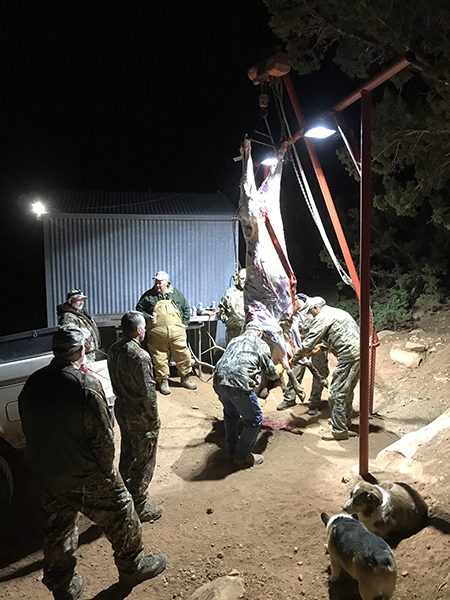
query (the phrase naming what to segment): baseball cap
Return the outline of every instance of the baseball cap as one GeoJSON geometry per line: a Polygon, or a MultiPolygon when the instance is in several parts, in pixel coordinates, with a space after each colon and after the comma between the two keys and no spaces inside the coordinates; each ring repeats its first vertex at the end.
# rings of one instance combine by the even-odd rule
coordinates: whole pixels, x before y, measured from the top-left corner
{"type": "Polygon", "coordinates": [[[159,281],[167,281],[169,280],[169,276],[167,272],[163,271],[158,271],[154,277],[152,278],[159,281]]]}
{"type": "Polygon", "coordinates": [[[308,297],[306,294],[302,293],[297,293],[296,296],[296,298],[305,302],[307,301],[308,297]]]}
{"type": "Polygon", "coordinates": [[[91,336],[88,330],[84,328],[82,329],[73,324],[68,324],[58,328],[58,331],[54,334],[52,347],[55,355],[61,357],[68,358],[74,354],[84,345],[86,340],[91,336]]]}
{"type": "Polygon", "coordinates": [[[69,291],[67,295],[67,300],[72,299],[77,300],[89,298],[85,295],[83,293],[80,289],[74,288],[69,291]]]}
{"type": "Polygon", "coordinates": [[[313,308],[317,307],[321,308],[326,305],[326,301],[321,297],[317,296],[318,297],[309,297],[305,303],[301,310],[303,311],[310,312],[313,308]]]}

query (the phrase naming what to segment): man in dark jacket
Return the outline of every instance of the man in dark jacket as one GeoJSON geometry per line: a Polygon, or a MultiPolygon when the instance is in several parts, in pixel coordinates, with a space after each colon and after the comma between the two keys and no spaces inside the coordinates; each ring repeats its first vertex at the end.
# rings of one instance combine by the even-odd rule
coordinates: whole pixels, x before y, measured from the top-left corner
{"type": "Polygon", "coordinates": [[[223,406],[225,428],[229,455],[237,466],[251,466],[263,463],[263,455],[252,453],[260,428],[263,418],[262,412],[256,395],[253,390],[258,382],[258,376],[263,372],[269,379],[274,380],[280,378],[280,373],[272,361],[268,345],[262,340],[263,328],[256,322],[252,322],[247,325],[244,333],[230,341],[223,355],[216,365],[214,376],[214,388],[223,406]],[[238,430],[240,416],[243,420],[243,427],[240,436],[238,430]]]}
{"type": "Polygon", "coordinates": [[[116,397],[114,409],[121,433],[121,449],[119,470],[127,487],[133,498],[135,507],[141,521],[151,521],[161,517],[163,507],[147,503],[148,487],[155,471],[157,444],[160,427],[158,412],[156,389],[152,361],[148,352],[141,348],[141,343],[145,336],[146,328],[145,318],[141,312],[129,311],[122,316],[121,323],[123,337],[111,346],[108,352],[108,368],[114,392],[116,397]]]}
{"type": "Polygon", "coordinates": [[[114,444],[112,423],[102,386],[96,378],[88,373],[85,364],[85,332],[74,325],[67,325],[60,328],[53,338],[54,358],[50,364],[31,375],[19,396],[19,408],[33,477],[44,493],[43,501],[46,518],[44,549],[44,573],[43,582],[53,594],[55,600],[78,600],[85,588],[84,578],[74,572],[76,564],[75,552],[78,546],[77,513],[80,512],[101,527],[114,550],[114,559],[119,572],[119,583],[129,588],[162,572],[167,564],[165,554],[145,555],[143,548],[141,525],[130,494],[113,466],[114,444]]]}
{"type": "Polygon", "coordinates": [[[90,334],[89,338],[86,343],[86,358],[88,362],[92,362],[96,360],[96,352],[99,348],[101,342],[99,330],[94,320],[84,306],[84,300],[87,298],[80,289],[73,289],[68,292],[66,302],[57,306],[56,310],[58,318],[58,325],[62,325],[73,324],[82,329],[87,329],[90,334]]]}
{"type": "Polygon", "coordinates": [[[169,361],[171,355],[176,364],[178,372],[181,378],[181,385],[188,389],[195,390],[197,386],[190,378],[191,368],[191,355],[187,346],[186,331],[190,321],[190,307],[184,295],[170,284],[168,274],[164,271],[159,271],[154,277],[155,283],[154,287],[143,293],[135,309],[142,312],[147,320],[147,340],[149,351],[152,357],[155,371],[156,380],[163,395],[171,394],[168,379],[170,374],[169,361]]]}

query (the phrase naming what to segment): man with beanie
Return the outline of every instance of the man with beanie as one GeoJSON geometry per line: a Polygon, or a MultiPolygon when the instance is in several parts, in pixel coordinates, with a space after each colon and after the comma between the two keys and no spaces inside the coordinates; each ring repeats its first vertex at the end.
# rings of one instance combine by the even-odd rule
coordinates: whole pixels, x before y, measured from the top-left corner
{"type": "Polygon", "coordinates": [[[227,340],[227,344],[234,338],[240,335],[245,322],[244,295],[243,291],[246,277],[246,269],[241,269],[238,274],[236,284],[227,289],[218,305],[219,309],[219,314],[221,321],[226,325],[227,340]]]}
{"type": "Polygon", "coordinates": [[[76,564],[75,553],[78,547],[77,516],[79,511],[100,527],[113,547],[115,562],[119,572],[119,583],[125,587],[130,588],[161,573],[167,564],[165,554],[144,555],[141,525],[130,494],[113,466],[114,454],[113,427],[105,396],[100,381],[90,374],[84,364],[86,332],[70,324],[59,328],[53,338],[54,358],[50,364],[31,375],[19,396],[19,408],[33,477],[44,493],[43,502],[46,518],[44,548],[44,571],[43,582],[53,594],[54,600],[78,600],[85,588],[85,579],[74,571],[76,564]]]}
{"type": "Polygon", "coordinates": [[[169,361],[171,355],[175,362],[181,379],[181,386],[194,391],[197,387],[190,377],[191,371],[191,355],[187,346],[186,331],[190,321],[190,307],[184,295],[170,284],[168,274],[164,271],[160,271],[152,278],[156,281],[154,287],[143,293],[135,309],[142,312],[147,321],[147,344],[153,360],[155,375],[161,394],[170,394],[169,379],[170,372],[169,361]]]}
{"type": "Polygon", "coordinates": [[[80,328],[87,329],[90,335],[86,343],[86,358],[88,362],[92,362],[96,360],[96,352],[99,348],[101,342],[99,330],[94,320],[84,306],[84,301],[88,297],[79,289],[74,288],[68,292],[66,302],[57,306],[56,310],[58,318],[58,325],[62,326],[69,324],[73,324],[80,328]]]}
{"type": "Polygon", "coordinates": [[[214,376],[214,388],[223,406],[225,429],[229,455],[237,466],[251,466],[263,463],[263,455],[251,453],[255,445],[263,418],[262,412],[256,395],[253,389],[257,384],[258,376],[263,372],[271,381],[280,378],[280,372],[272,361],[268,345],[261,339],[263,335],[263,327],[256,321],[252,321],[247,325],[243,334],[231,340],[221,358],[216,365],[214,376]],[[241,434],[237,433],[241,416],[243,421],[243,426],[241,434]]]}
{"type": "Polygon", "coordinates": [[[331,412],[331,421],[332,427],[330,432],[321,437],[325,440],[344,440],[356,435],[348,429],[352,423],[352,410],[354,391],[359,379],[360,363],[360,338],[359,327],[350,314],[343,310],[327,306],[323,298],[315,297],[307,299],[304,310],[312,316],[312,322],[309,332],[292,358],[293,364],[305,356],[309,356],[313,350],[318,344],[325,343],[338,360],[337,364],[332,373],[332,378],[328,393],[328,401],[331,412]]]}
{"type": "Polygon", "coordinates": [[[157,446],[160,427],[158,411],[156,388],[151,357],[141,346],[146,332],[145,318],[140,311],[129,311],[122,316],[121,323],[123,337],[112,345],[108,352],[108,369],[114,393],[116,397],[114,410],[121,432],[121,446],[119,470],[127,487],[133,498],[135,507],[141,521],[152,521],[162,516],[162,506],[147,503],[148,488],[155,471],[157,446]]]}

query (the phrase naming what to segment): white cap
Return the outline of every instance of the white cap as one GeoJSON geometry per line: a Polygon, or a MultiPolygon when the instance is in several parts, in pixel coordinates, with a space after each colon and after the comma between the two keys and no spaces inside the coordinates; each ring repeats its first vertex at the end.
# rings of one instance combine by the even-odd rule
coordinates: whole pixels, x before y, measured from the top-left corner
{"type": "Polygon", "coordinates": [[[152,278],[159,281],[169,281],[169,276],[167,272],[163,271],[158,271],[154,277],[152,278]]]}

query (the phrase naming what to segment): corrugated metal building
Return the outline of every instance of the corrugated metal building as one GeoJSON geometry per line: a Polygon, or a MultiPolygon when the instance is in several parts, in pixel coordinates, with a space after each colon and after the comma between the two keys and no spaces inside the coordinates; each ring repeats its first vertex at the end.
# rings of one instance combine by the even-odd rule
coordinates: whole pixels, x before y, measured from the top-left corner
{"type": "Polygon", "coordinates": [[[86,306],[91,314],[120,314],[134,308],[141,294],[153,286],[152,276],[159,270],[168,271],[172,285],[183,292],[191,306],[201,302],[205,308],[215,301],[217,305],[233,274],[238,250],[235,244],[236,210],[228,198],[222,194],[71,192],[52,192],[43,201],[48,211],[42,216],[44,227],[46,287],[48,326],[57,324],[55,306],[66,299],[67,291],[73,287],[80,287],[89,297],[86,306]]]}

